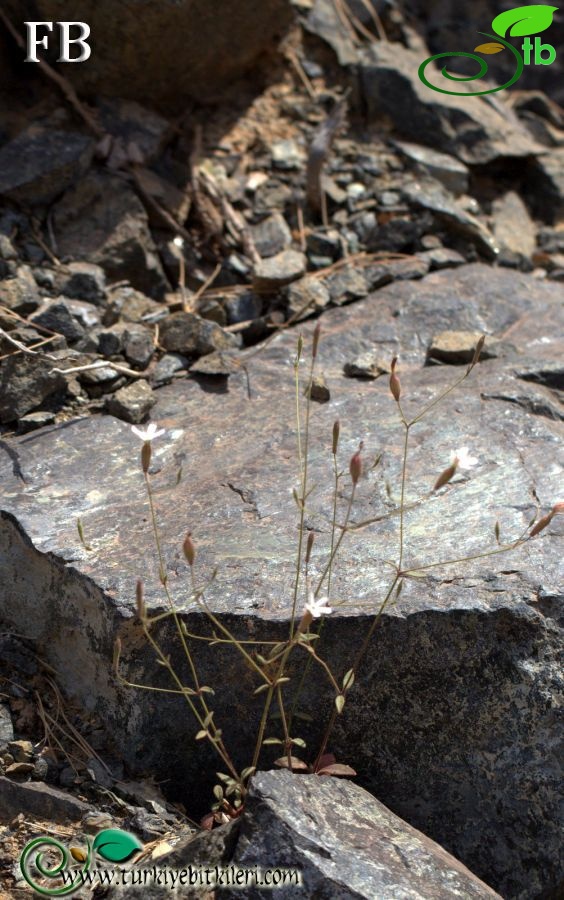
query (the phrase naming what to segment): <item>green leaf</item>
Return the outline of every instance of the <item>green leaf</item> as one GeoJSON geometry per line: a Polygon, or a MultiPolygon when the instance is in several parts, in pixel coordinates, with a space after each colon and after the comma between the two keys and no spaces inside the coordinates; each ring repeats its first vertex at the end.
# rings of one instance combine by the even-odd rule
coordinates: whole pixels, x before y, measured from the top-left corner
{"type": "Polygon", "coordinates": [[[345,698],[344,696],[340,694],[335,697],[335,703],[336,709],[338,714],[341,714],[345,704],[345,698]]]}
{"type": "Polygon", "coordinates": [[[343,678],[342,686],[344,691],[349,690],[353,686],[355,678],[355,674],[353,669],[349,669],[343,678]]]}
{"type": "Polygon", "coordinates": [[[487,55],[499,53],[505,49],[503,45],[497,42],[490,42],[479,45],[474,48],[474,52],[479,52],[487,55]]]}
{"type": "Polygon", "coordinates": [[[119,829],[107,829],[98,833],[94,839],[93,844],[93,849],[106,860],[114,862],[125,862],[136,852],[143,849],[143,846],[134,835],[119,829]]]}
{"type": "Polygon", "coordinates": [[[292,738],[291,741],[292,744],[305,748],[306,744],[304,740],[300,738],[292,738]]]}
{"type": "Polygon", "coordinates": [[[553,13],[559,8],[536,4],[514,8],[502,13],[495,17],[492,23],[493,30],[502,37],[512,36],[517,37],[530,35],[539,33],[547,29],[553,22],[553,13]]]}

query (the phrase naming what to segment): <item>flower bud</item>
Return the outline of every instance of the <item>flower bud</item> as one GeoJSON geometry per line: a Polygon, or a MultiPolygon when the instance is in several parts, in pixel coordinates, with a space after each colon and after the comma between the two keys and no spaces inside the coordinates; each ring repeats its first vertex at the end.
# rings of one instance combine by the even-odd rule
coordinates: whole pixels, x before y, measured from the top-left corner
{"type": "Polygon", "coordinates": [[[362,474],[362,462],[361,453],[363,446],[363,442],[361,442],[358,450],[351,458],[349,466],[350,473],[353,485],[357,484],[362,474]]]}
{"type": "Polygon", "coordinates": [[[191,567],[194,565],[195,557],[195,547],[191,536],[191,532],[188,532],[185,538],[183,545],[183,551],[186,559],[191,567]]]}
{"type": "Polygon", "coordinates": [[[482,334],[478,341],[474,351],[473,358],[470,365],[470,369],[474,367],[479,361],[481,354],[482,350],[484,346],[486,336],[482,334]]]}
{"type": "Polygon", "coordinates": [[[318,347],[319,342],[321,327],[319,321],[315,327],[313,334],[312,349],[312,359],[316,359],[318,347]]]}
{"type": "Polygon", "coordinates": [[[453,462],[449,467],[444,470],[438,478],[433,487],[433,491],[436,491],[448,483],[452,478],[455,474],[457,469],[457,462],[453,462]]]}
{"type": "Polygon", "coordinates": [[[340,432],[340,424],[339,420],[336,420],[333,425],[332,440],[332,451],[333,455],[336,455],[338,447],[339,438],[340,432]]]}
{"type": "Polygon", "coordinates": [[[140,619],[144,619],[146,611],[144,600],[143,583],[141,580],[138,580],[136,586],[136,599],[137,613],[140,619]]]}
{"type": "Polygon", "coordinates": [[[150,465],[151,461],[152,451],[151,441],[145,441],[142,446],[141,455],[141,463],[143,472],[147,475],[150,465]]]}
{"type": "Polygon", "coordinates": [[[397,364],[397,357],[393,357],[391,365],[391,374],[389,382],[390,390],[395,401],[399,402],[401,394],[401,387],[399,378],[395,371],[397,364]]]}
{"type": "Polygon", "coordinates": [[[305,559],[306,564],[308,564],[310,560],[311,553],[315,537],[315,532],[311,531],[308,534],[305,559]]]}
{"type": "Polygon", "coordinates": [[[533,537],[539,533],[547,527],[551,521],[553,517],[552,511],[548,514],[539,519],[536,524],[532,529],[530,533],[529,537],[533,537]]]}

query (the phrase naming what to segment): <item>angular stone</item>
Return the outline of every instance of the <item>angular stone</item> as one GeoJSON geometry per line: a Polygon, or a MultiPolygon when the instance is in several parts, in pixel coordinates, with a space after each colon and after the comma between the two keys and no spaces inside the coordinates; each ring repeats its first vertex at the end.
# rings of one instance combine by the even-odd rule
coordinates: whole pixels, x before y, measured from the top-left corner
{"type": "Polygon", "coordinates": [[[292,250],[286,250],[281,253],[257,263],[254,268],[253,287],[258,293],[274,293],[282,287],[302,277],[306,270],[306,259],[303,253],[292,250]]]}
{"type": "Polygon", "coordinates": [[[32,816],[44,821],[65,824],[72,822],[77,822],[91,809],[88,805],[80,800],[55,788],[36,782],[29,782],[25,784],[20,784],[13,782],[6,778],[0,776],[0,822],[7,824],[22,812],[27,817],[32,816]]]}
{"type": "Polygon", "coordinates": [[[126,360],[132,365],[142,370],[147,367],[153,356],[155,348],[154,345],[153,334],[147,329],[140,326],[129,326],[124,329],[123,336],[123,350],[126,360]]]}
{"type": "MultiPolygon", "coordinates": [[[[354,305],[325,311],[317,364],[331,382],[331,400],[312,415],[308,527],[317,530],[310,571],[320,572],[328,557],[332,502],[330,445],[333,420],[341,419],[340,463],[343,471],[361,439],[367,464],[383,452],[382,466],[360,481],[353,509],[355,525],[377,517],[378,522],[349,532],[342,544],[330,591],[340,603],[326,621],[316,649],[341,678],[391,582],[383,559],[395,559],[398,548],[397,488],[401,473],[402,428],[385,379],[350,382],[341,369],[366,346],[379,346],[385,359],[400,352],[403,408],[409,417],[450,387],[458,374],[446,366],[424,367],[427,345],[440,330],[484,331],[515,343],[516,357],[481,361],[468,380],[414,427],[408,469],[405,565],[418,566],[495,548],[494,521],[500,519],[502,540],[511,540],[525,529],[538,503],[545,514],[560,496],[558,397],[553,386],[520,378],[518,372],[550,373],[563,360],[562,286],[507,269],[470,265],[388,285],[354,305]],[[419,503],[456,447],[467,446],[480,463],[428,501],[419,503]]],[[[561,775],[550,751],[561,736],[555,704],[561,686],[561,516],[556,516],[541,534],[506,557],[491,556],[428,570],[426,579],[408,579],[396,604],[386,607],[330,743],[332,752],[360,772],[364,786],[401,817],[439,842],[509,900],[556,890],[560,876],[561,835],[557,823],[561,775]]],[[[135,441],[126,425],[103,416],[73,421],[30,440],[12,439],[1,444],[0,597],[4,626],[38,644],[64,690],[78,703],[101,713],[124,760],[133,770],[150,769],[174,797],[206,810],[217,766],[209,747],[187,755],[196,730],[180,697],[124,690],[110,673],[115,635],[122,637],[122,676],[168,687],[163,670],[140,640],[131,587],[142,576],[148,610],[163,612],[163,602],[135,441]],[[103,551],[86,554],[68,526],[79,514],[91,541],[112,534],[103,551]]],[[[188,524],[184,489],[175,487],[180,459],[189,482],[189,522],[198,550],[197,565],[203,581],[217,566],[218,574],[205,591],[208,606],[243,639],[277,640],[286,635],[292,596],[297,513],[290,489],[296,477],[295,392],[292,367],[297,335],[289,328],[246,363],[249,375],[231,376],[227,387],[188,377],[159,390],[152,420],[164,426],[152,477],[170,586],[188,630],[202,635],[209,626],[202,612],[190,603],[190,574],[178,548],[188,524]]],[[[208,684],[215,688],[216,719],[241,765],[246,765],[254,745],[261,704],[252,696],[258,682],[236,655],[205,646],[197,652],[208,684]]],[[[335,697],[320,674],[305,681],[299,709],[314,712],[313,722],[298,720],[306,762],[314,757],[335,697]]],[[[153,630],[182,672],[186,660],[167,619],[153,630]]],[[[300,656],[284,690],[289,696],[304,667],[300,656]]],[[[309,347],[313,322],[299,326],[309,347]]],[[[274,756],[266,749],[260,765],[270,765],[274,756]]],[[[349,495],[343,480],[342,515],[349,495]]]]}
{"type": "Polygon", "coordinates": [[[0,305],[22,316],[26,316],[33,312],[39,307],[41,300],[38,289],[30,268],[24,265],[17,269],[16,277],[0,281],[0,305]]]}
{"type": "Polygon", "coordinates": [[[188,365],[188,359],[180,354],[176,353],[166,353],[158,362],[153,371],[151,380],[154,385],[158,386],[166,384],[173,380],[174,376],[178,373],[187,369],[188,365]]]}
{"type": "Polygon", "coordinates": [[[55,413],[48,411],[37,411],[20,417],[18,423],[18,434],[25,434],[45,426],[52,425],[55,421],[55,413]]]}
{"type": "MultiPolygon", "coordinates": [[[[434,336],[430,344],[428,354],[429,358],[456,365],[468,364],[472,361],[477,344],[482,336],[481,332],[455,331],[444,331],[434,336]]],[[[490,345],[490,341],[486,340],[486,344],[480,353],[480,359],[493,358],[496,354],[494,348],[490,345]]]]}
{"type": "Polygon", "coordinates": [[[56,363],[40,356],[30,356],[25,353],[8,357],[0,362],[0,423],[10,423],[40,406],[49,397],[66,388],[65,376],[51,372],[56,363]]]}
{"type": "Polygon", "coordinates": [[[169,351],[174,351],[185,356],[200,356],[218,350],[224,350],[239,347],[239,340],[233,335],[225,331],[215,323],[201,318],[193,313],[179,312],[168,317],[160,325],[160,343],[163,348],[169,351]]]}
{"type": "Polygon", "coordinates": [[[417,253],[418,257],[429,263],[431,271],[462,265],[466,262],[464,258],[458,251],[452,249],[441,247],[427,250],[417,253]]]}
{"type": "MultiPolygon", "coordinates": [[[[275,892],[288,900],[301,897],[365,900],[450,900],[455,897],[471,900],[500,900],[500,896],[440,846],[402,820],[358,785],[335,778],[307,775],[293,776],[284,772],[259,772],[253,778],[242,818],[221,828],[176,842],[174,850],[158,860],[160,865],[176,869],[195,868],[201,858],[208,867],[220,866],[228,873],[242,869],[292,869],[300,878],[290,874],[275,892]]],[[[166,887],[154,884],[145,888],[111,889],[108,900],[132,896],[152,900],[166,900],[166,887]]],[[[259,900],[271,899],[273,891],[256,885],[237,890],[235,881],[232,888],[222,888],[222,894],[233,900],[243,893],[259,900]]],[[[204,896],[205,887],[190,889],[187,885],[182,888],[182,897],[195,898],[204,896]]]]}
{"type": "Polygon", "coordinates": [[[404,185],[403,192],[406,199],[410,202],[434,213],[441,220],[445,221],[452,227],[475,243],[478,249],[489,259],[494,259],[499,252],[499,246],[494,238],[485,226],[474,216],[466,211],[444,188],[441,184],[433,179],[427,178],[404,185]]]}
{"type": "Polygon", "coordinates": [[[19,761],[8,764],[5,769],[6,776],[10,778],[16,778],[25,777],[31,774],[34,769],[34,763],[19,761]]]}
{"type": "Polygon", "coordinates": [[[63,271],[57,270],[57,288],[60,293],[72,299],[84,300],[100,306],[104,301],[106,296],[106,280],[104,271],[100,266],[87,262],[75,261],[69,263],[63,271]]]}
{"type": "Polygon", "coordinates": [[[133,383],[118,390],[109,399],[107,403],[108,412],[115,417],[132,424],[139,424],[143,422],[156,402],[156,398],[150,386],[143,379],[139,379],[133,383]]]}
{"type": "Polygon", "coordinates": [[[329,275],[325,280],[325,285],[329,292],[331,303],[335,305],[340,305],[357,300],[367,295],[369,289],[365,275],[363,271],[351,265],[348,265],[329,275]]]}
{"type": "Polygon", "coordinates": [[[531,167],[530,200],[534,210],[544,221],[555,225],[564,220],[564,147],[552,148],[547,154],[536,157],[531,167]]]}
{"type": "Polygon", "coordinates": [[[287,295],[288,299],[287,316],[297,321],[301,321],[322,310],[330,303],[330,296],[329,291],[322,279],[311,277],[306,277],[295,282],[289,286],[287,295]]]}
{"type": "Polygon", "coordinates": [[[82,175],[87,171],[94,153],[94,142],[90,137],[77,133],[38,128],[34,125],[0,148],[0,194],[8,199],[28,205],[39,205],[51,203],[82,175]]]}
{"type": "Polygon", "coordinates": [[[125,150],[131,144],[135,145],[145,163],[153,162],[161,152],[172,129],[171,124],[163,117],[153,110],[148,109],[136,102],[119,99],[104,98],[97,106],[98,113],[102,124],[109,133],[120,140],[125,150]]]}
{"type": "Polygon", "coordinates": [[[313,401],[320,403],[327,403],[331,398],[330,391],[323,375],[314,375],[311,382],[311,391],[308,384],[304,390],[304,396],[310,396],[313,401]]]}
{"type": "Polygon", "coordinates": [[[198,375],[215,376],[224,378],[240,370],[240,366],[237,366],[237,361],[233,354],[220,351],[216,351],[201,358],[190,366],[190,372],[198,375]]]}
{"type": "Polygon", "coordinates": [[[0,755],[6,750],[8,744],[13,740],[14,736],[13,728],[10,711],[8,706],[0,702],[0,755]]]}
{"type": "MultiPolygon", "coordinates": [[[[91,29],[92,56],[86,64],[65,65],[65,74],[81,96],[126,98],[159,109],[166,108],[175,113],[183,113],[189,100],[201,102],[205,99],[216,100],[239,76],[244,75],[259,57],[268,58],[267,49],[273,48],[293,20],[292,6],[285,0],[265,0],[258,5],[254,0],[241,0],[235,5],[229,0],[217,0],[212,8],[207,0],[145,0],[140,11],[139,0],[124,0],[116,7],[114,0],[82,0],[80,14],[72,15],[88,23],[91,29]],[[116,48],[125,34],[132,52],[116,53],[116,48]]],[[[37,0],[33,14],[37,21],[59,21],[69,12],[59,0],[37,0]]],[[[22,20],[21,0],[6,0],[3,9],[16,23],[22,20]]]]}
{"type": "Polygon", "coordinates": [[[493,224],[493,230],[495,238],[500,247],[505,248],[528,259],[533,255],[536,247],[536,228],[523,201],[515,191],[511,191],[495,200],[492,206],[493,224]]]}
{"type": "MultiPolygon", "coordinates": [[[[526,157],[542,149],[510,110],[504,107],[503,113],[480,97],[464,96],[464,84],[458,83],[459,97],[433,91],[423,84],[418,74],[422,59],[420,51],[408,49],[398,42],[379,41],[372,44],[363,52],[360,70],[361,86],[368,116],[374,118],[388,116],[401,136],[414,142],[421,143],[450,154],[470,165],[484,164],[503,157],[526,157]]],[[[435,75],[434,83],[438,83],[439,75],[435,75]]]]}
{"type": "Polygon", "coordinates": [[[106,313],[104,317],[104,324],[110,326],[114,324],[120,319],[125,322],[137,323],[146,320],[156,321],[159,317],[164,318],[167,310],[141,292],[129,287],[120,287],[110,292],[106,313]]]}
{"type": "Polygon", "coordinates": [[[290,229],[284,217],[279,213],[275,213],[258,224],[251,227],[250,230],[253,241],[259,255],[263,258],[271,257],[289,248],[292,242],[292,237],[290,229]]]}
{"type": "MultiPolygon", "coordinates": [[[[436,843],[403,821],[385,806],[356,784],[336,778],[307,775],[296,776],[285,772],[259,772],[253,779],[233,857],[234,864],[246,867],[291,866],[299,870],[303,879],[301,888],[293,888],[295,895],[373,900],[395,900],[400,897],[418,900],[450,900],[454,896],[478,900],[501,900],[500,896],[436,843]]],[[[254,892],[257,899],[268,897],[268,891],[259,889],[254,892]]]]}
{"type": "Polygon", "coordinates": [[[100,320],[95,306],[86,303],[82,304],[78,301],[70,301],[62,297],[55,300],[46,302],[31,318],[32,323],[64,336],[69,343],[77,341],[85,335],[87,328],[97,325],[100,320]]]}
{"type": "Polygon", "coordinates": [[[143,206],[133,190],[122,179],[100,172],[93,172],[66,192],[54,210],[54,229],[60,255],[89,261],[102,266],[109,281],[128,280],[133,287],[152,296],[162,297],[169,287],[148,227],[147,216],[143,206]]]}
{"type": "Polygon", "coordinates": [[[30,762],[33,758],[33,746],[31,742],[26,740],[18,740],[16,741],[11,741],[8,745],[8,750],[11,754],[16,762],[30,762]]]}
{"type": "Polygon", "coordinates": [[[432,177],[441,183],[448,192],[457,195],[464,194],[468,191],[469,173],[468,167],[458,159],[449,155],[418,144],[414,144],[407,142],[397,142],[397,146],[408,159],[422,167],[432,177]]]}
{"type": "Polygon", "coordinates": [[[362,378],[373,379],[377,378],[383,374],[390,372],[390,366],[389,362],[385,362],[378,354],[376,350],[368,350],[357,357],[352,361],[345,363],[343,369],[345,376],[352,378],[362,378]]]}
{"type": "Polygon", "coordinates": [[[251,292],[245,292],[229,297],[225,300],[225,308],[229,325],[248,321],[257,318],[261,315],[263,303],[262,298],[251,292]]]}

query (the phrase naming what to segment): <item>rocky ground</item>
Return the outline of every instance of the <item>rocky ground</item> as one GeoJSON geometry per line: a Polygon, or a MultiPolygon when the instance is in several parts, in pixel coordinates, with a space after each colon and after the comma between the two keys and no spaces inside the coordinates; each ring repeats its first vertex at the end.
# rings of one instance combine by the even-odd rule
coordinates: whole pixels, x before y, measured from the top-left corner
{"type": "MultiPolygon", "coordinates": [[[[319,441],[337,415],[347,422],[344,444],[351,451],[361,438],[384,455],[385,476],[394,479],[399,459],[385,377],[396,352],[414,403],[454,380],[483,332],[489,336],[474,384],[449,401],[416,445],[412,475],[424,481],[452,446],[473,442],[484,467],[451,501],[414,514],[414,555],[428,553],[463,518],[470,550],[499,515],[508,529],[560,499],[564,250],[564,115],[558,79],[533,73],[509,93],[482,98],[435,95],[417,79],[419,62],[461,35],[438,35],[400,4],[345,3],[272,0],[264,5],[264,35],[282,42],[264,65],[251,38],[240,40],[231,67],[215,72],[208,57],[192,72],[172,52],[164,70],[147,48],[144,65],[125,73],[77,72],[71,103],[44,72],[26,72],[11,58],[11,87],[0,105],[0,455],[3,635],[0,719],[0,862],[8,896],[20,888],[13,850],[48,824],[58,834],[116,825],[138,833],[158,859],[203,811],[186,803],[204,764],[181,759],[186,732],[165,704],[158,714],[145,695],[120,694],[109,671],[114,636],[131,632],[131,589],[148,546],[130,426],[154,419],[169,429],[155,473],[180,592],[187,581],[175,543],[188,524],[199,531],[199,554],[212,567],[219,536],[225,569],[213,608],[257,631],[277,628],[286,611],[289,544],[295,527],[287,501],[293,472],[291,357],[299,329],[308,335],[318,318],[324,330],[315,417],[319,441]],[[189,523],[172,494],[181,470],[193,503],[189,523]],[[75,533],[79,516],[87,529],[81,545],[75,533]],[[116,483],[129,503],[115,501],[116,483]],[[151,65],[161,76],[146,84],[151,65]]],[[[399,611],[385,617],[379,667],[368,667],[349,734],[336,734],[336,749],[345,754],[352,732],[361,781],[397,813],[443,845],[506,898],[556,897],[562,875],[556,809],[558,787],[556,698],[561,580],[556,521],[539,551],[407,591],[399,611]],[[397,692],[398,669],[407,689],[397,692]]],[[[372,602],[383,579],[379,560],[369,560],[337,585],[345,600],[372,602]]],[[[328,652],[338,666],[362,622],[362,608],[328,623],[328,652]]],[[[390,514],[393,498],[376,485],[357,515],[390,514]]],[[[324,493],[315,503],[310,526],[321,535],[326,530],[324,493]]],[[[363,537],[346,550],[345,571],[363,554],[363,537]]],[[[236,725],[238,743],[245,748],[254,720],[236,725]]],[[[127,664],[152,672],[151,661],[134,652],[127,664]]],[[[147,581],[147,602],[159,608],[157,585],[147,581]]],[[[234,34],[226,11],[216,39],[234,34]]],[[[384,524],[384,542],[393,540],[393,520],[384,524]]]]}

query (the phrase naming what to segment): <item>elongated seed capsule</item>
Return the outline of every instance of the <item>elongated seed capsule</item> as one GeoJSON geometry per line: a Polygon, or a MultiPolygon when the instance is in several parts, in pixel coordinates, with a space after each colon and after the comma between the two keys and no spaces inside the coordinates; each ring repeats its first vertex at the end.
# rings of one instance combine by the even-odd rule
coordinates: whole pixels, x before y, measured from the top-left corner
{"type": "Polygon", "coordinates": [[[313,334],[312,351],[312,358],[315,359],[317,355],[318,346],[320,337],[321,327],[319,321],[315,327],[313,334]]]}
{"type": "Polygon", "coordinates": [[[433,487],[433,491],[436,491],[440,488],[448,483],[452,478],[456,472],[457,468],[457,464],[453,463],[440,474],[433,487]]]}
{"type": "Polygon", "coordinates": [[[152,453],[151,441],[145,441],[142,446],[141,455],[141,463],[143,472],[147,474],[150,466],[152,453]]]}
{"type": "Polygon", "coordinates": [[[349,466],[350,473],[353,485],[356,485],[362,474],[362,457],[361,459],[362,441],[359,447],[359,449],[351,458],[349,466]]]}
{"type": "Polygon", "coordinates": [[[473,368],[478,362],[480,358],[481,352],[484,346],[485,340],[486,335],[481,335],[478,341],[474,351],[473,358],[470,365],[470,368],[473,368]]]}
{"type": "Polygon", "coordinates": [[[143,582],[139,579],[136,585],[136,600],[137,612],[140,619],[144,619],[146,610],[144,600],[143,582]]]}
{"type": "Polygon", "coordinates": [[[399,402],[401,394],[401,387],[399,378],[397,375],[395,370],[397,365],[397,357],[393,357],[391,365],[391,373],[389,382],[390,390],[395,401],[399,402]]]}
{"type": "Polygon", "coordinates": [[[315,537],[315,533],[311,530],[308,534],[305,559],[306,564],[308,564],[310,560],[311,553],[315,537]]]}
{"type": "Polygon", "coordinates": [[[333,425],[332,440],[332,451],[333,455],[336,455],[338,447],[339,438],[340,432],[340,424],[339,420],[336,420],[333,425]]]}
{"type": "Polygon", "coordinates": [[[194,565],[195,557],[195,547],[191,536],[191,532],[188,532],[185,538],[183,545],[183,551],[186,559],[191,567],[194,565]]]}

